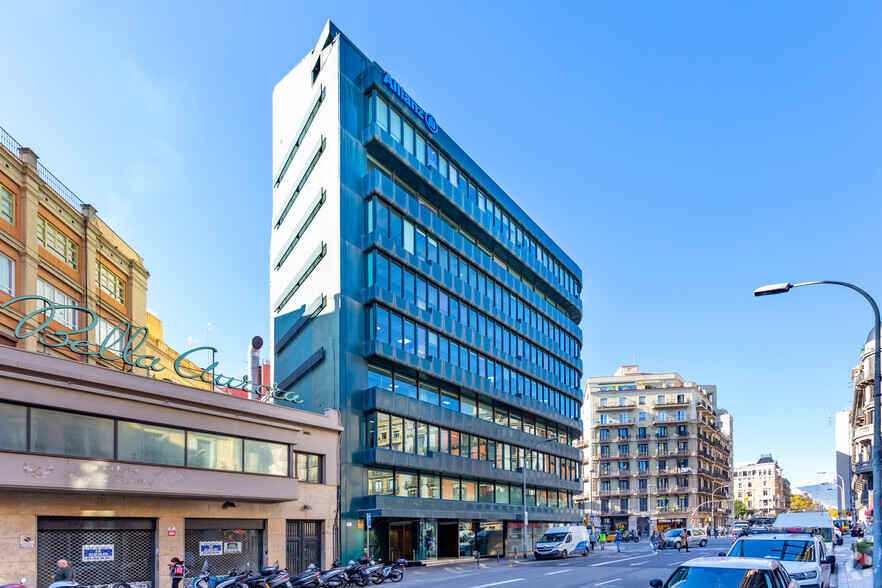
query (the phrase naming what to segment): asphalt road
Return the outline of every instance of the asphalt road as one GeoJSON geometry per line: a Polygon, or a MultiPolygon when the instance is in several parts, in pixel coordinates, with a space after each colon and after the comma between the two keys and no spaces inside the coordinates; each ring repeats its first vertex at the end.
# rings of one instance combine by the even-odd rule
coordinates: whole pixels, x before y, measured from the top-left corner
{"type": "MultiPolygon", "coordinates": [[[[427,567],[409,568],[405,571],[405,579],[401,584],[433,585],[439,587],[453,584],[458,588],[558,588],[603,586],[609,588],[648,587],[651,579],[657,578],[666,580],[680,563],[693,558],[705,556],[716,557],[720,551],[727,551],[732,543],[731,537],[711,538],[706,548],[691,548],[689,553],[669,549],[653,554],[648,542],[623,544],[623,552],[616,552],[614,544],[603,551],[596,550],[587,556],[575,556],[566,560],[522,561],[517,563],[506,561],[496,564],[495,560],[485,561],[477,569],[473,561],[427,567]]],[[[835,554],[842,567],[842,573],[846,573],[845,563],[850,559],[851,537],[846,537],[844,546],[836,548],[835,554]]],[[[847,582],[839,582],[834,578],[832,587],[851,585],[847,582]]]]}

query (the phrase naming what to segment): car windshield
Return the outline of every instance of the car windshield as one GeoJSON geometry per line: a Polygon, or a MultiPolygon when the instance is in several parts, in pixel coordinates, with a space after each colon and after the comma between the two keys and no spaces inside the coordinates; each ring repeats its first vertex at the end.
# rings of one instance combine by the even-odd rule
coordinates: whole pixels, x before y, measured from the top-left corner
{"type": "Polygon", "coordinates": [[[678,529],[673,529],[666,532],[665,535],[669,537],[679,536],[682,534],[682,530],[678,529]]]}
{"type": "Polygon", "coordinates": [[[733,557],[749,557],[801,562],[815,561],[815,547],[813,541],[799,540],[742,540],[733,545],[729,555],[733,557]]]}
{"type": "Polygon", "coordinates": [[[542,543],[550,543],[563,542],[567,534],[568,533],[562,532],[558,532],[554,533],[547,533],[543,535],[539,542],[542,543]]]}
{"type": "Polygon", "coordinates": [[[666,585],[669,588],[764,588],[768,586],[765,574],[758,570],[751,570],[709,567],[685,566],[675,571],[666,585]]]}

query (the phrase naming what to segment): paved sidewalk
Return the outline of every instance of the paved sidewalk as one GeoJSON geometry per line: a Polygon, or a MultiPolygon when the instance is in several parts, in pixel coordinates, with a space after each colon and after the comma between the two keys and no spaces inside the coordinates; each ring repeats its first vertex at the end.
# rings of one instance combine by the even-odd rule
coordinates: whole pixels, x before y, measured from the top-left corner
{"type": "Polygon", "coordinates": [[[873,584],[872,572],[872,568],[868,568],[862,569],[854,567],[852,558],[849,558],[837,563],[837,578],[838,588],[872,588],[873,584]]]}

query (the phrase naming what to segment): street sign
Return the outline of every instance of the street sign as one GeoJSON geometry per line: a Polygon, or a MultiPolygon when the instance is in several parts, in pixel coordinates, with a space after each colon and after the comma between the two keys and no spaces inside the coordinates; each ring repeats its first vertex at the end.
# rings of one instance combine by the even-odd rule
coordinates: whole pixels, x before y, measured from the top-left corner
{"type": "Polygon", "coordinates": [[[168,527],[168,536],[171,537],[176,536],[176,528],[174,527],[168,527]]]}
{"type": "Polygon", "coordinates": [[[372,518],[371,512],[366,514],[366,518],[367,528],[369,529],[371,528],[372,518]]]}
{"type": "Polygon", "coordinates": [[[20,549],[34,549],[34,537],[29,535],[21,535],[20,538],[20,549]]]}

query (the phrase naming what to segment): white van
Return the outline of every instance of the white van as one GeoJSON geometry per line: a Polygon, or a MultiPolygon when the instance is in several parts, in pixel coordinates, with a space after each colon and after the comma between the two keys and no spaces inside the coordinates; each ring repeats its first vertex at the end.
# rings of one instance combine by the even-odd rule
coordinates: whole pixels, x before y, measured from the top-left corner
{"type": "Polygon", "coordinates": [[[536,544],[534,551],[535,559],[552,558],[566,558],[570,555],[580,553],[584,556],[588,555],[589,545],[589,534],[586,526],[563,526],[549,528],[536,544]]]}
{"type": "Polygon", "coordinates": [[[774,527],[786,528],[805,527],[814,527],[818,528],[822,536],[829,554],[834,553],[834,546],[841,544],[841,532],[837,534],[837,530],[833,524],[831,515],[827,512],[800,512],[798,513],[781,513],[775,520],[774,527]]]}

